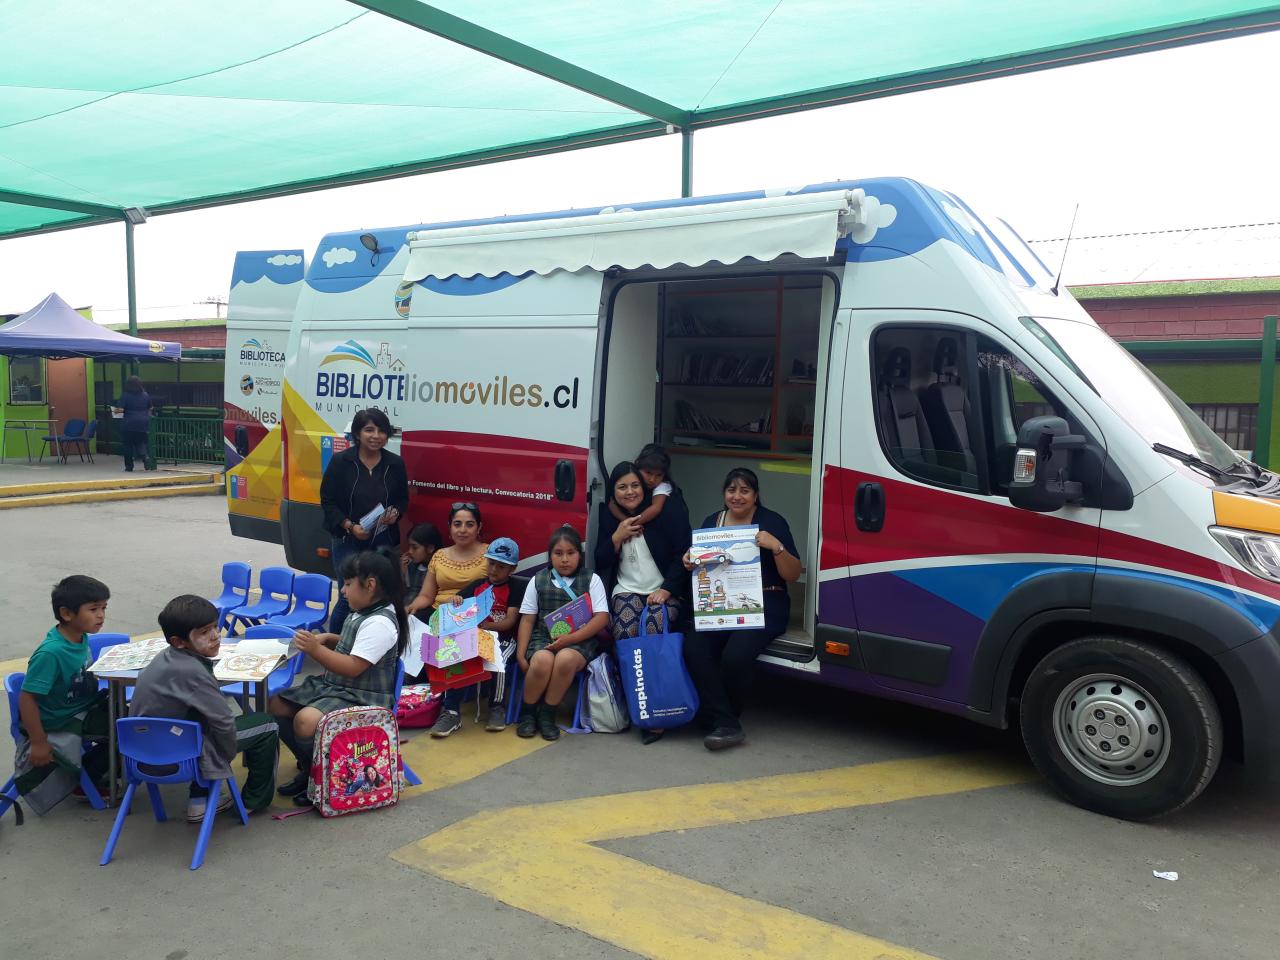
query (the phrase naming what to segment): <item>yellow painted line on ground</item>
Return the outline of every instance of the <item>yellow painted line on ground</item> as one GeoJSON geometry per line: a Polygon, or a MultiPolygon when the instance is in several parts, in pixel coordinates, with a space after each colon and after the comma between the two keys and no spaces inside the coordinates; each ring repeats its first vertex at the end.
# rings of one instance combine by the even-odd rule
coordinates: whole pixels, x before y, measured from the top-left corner
{"type": "Polygon", "coordinates": [[[27,657],[18,658],[0,661],[0,677],[16,672],[25,672],[28,661],[27,657]]]}
{"type": "Polygon", "coordinates": [[[112,490],[176,485],[211,484],[221,476],[213,471],[189,473],[175,473],[155,471],[140,477],[120,477],[105,479],[88,479],[61,481],[50,481],[0,485],[0,497],[11,497],[97,490],[112,490]]]}
{"type": "Polygon", "coordinates": [[[927,955],[785,909],[725,891],[594,846],[595,842],[937,796],[1023,782],[1034,777],[1029,768],[970,754],[896,761],[724,783],[667,788],[481,812],[391,854],[398,861],[646,957],[673,960],[811,960],[815,957],[839,957],[843,960],[928,960],[927,955]],[[499,829],[503,824],[525,823],[523,830],[499,829]]]}
{"type": "Polygon", "coordinates": [[[174,486],[157,486],[133,489],[92,490],[87,491],[11,497],[0,499],[0,509],[8,509],[97,502],[119,501],[179,496],[218,495],[225,493],[222,483],[200,483],[174,486]]]}

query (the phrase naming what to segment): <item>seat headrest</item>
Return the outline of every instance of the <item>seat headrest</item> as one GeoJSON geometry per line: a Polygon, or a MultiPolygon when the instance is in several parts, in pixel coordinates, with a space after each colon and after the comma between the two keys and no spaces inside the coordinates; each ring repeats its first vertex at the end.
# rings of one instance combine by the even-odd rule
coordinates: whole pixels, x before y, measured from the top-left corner
{"type": "Polygon", "coordinates": [[[933,364],[933,371],[940,378],[957,375],[958,353],[958,345],[955,339],[950,337],[943,337],[936,345],[933,364]]]}
{"type": "Polygon", "coordinates": [[[886,358],[881,373],[882,383],[887,386],[910,386],[911,372],[911,353],[906,347],[895,347],[890,350],[886,358]]]}

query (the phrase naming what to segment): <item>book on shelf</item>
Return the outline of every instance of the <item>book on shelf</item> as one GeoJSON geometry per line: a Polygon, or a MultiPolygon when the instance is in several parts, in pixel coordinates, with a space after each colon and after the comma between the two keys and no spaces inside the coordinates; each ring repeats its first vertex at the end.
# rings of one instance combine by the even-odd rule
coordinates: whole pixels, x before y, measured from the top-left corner
{"type": "Polygon", "coordinates": [[[706,385],[727,386],[772,386],[773,368],[773,357],[769,355],[744,356],[720,352],[690,351],[681,358],[678,382],[672,386],[702,386],[706,385]]]}

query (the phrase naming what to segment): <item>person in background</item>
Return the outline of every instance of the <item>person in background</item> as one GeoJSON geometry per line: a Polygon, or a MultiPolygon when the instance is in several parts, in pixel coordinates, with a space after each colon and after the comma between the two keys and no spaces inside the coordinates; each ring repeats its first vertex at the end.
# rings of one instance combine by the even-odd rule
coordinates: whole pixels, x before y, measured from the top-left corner
{"type": "MultiPolygon", "coordinates": [[[[400,542],[399,521],[409,503],[407,474],[403,459],[384,447],[396,431],[383,411],[372,408],[359,411],[353,417],[351,428],[354,445],[332,457],[322,477],[320,495],[325,527],[331,535],[331,557],[336,575],[340,576],[346,560],[355,554],[380,548],[397,548],[400,542]],[[379,507],[384,511],[366,531],[360,520],[379,507]]],[[[330,619],[330,631],[338,634],[351,608],[341,590],[330,619]]]]}
{"type": "Polygon", "coordinates": [[[402,571],[406,587],[404,602],[407,609],[420,592],[425,580],[430,560],[436,551],[442,547],[442,537],[433,523],[420,523],[410,531],[407,552],[401,556],[402,571]]]}
{"type": "Polygon", "coordinates": [[[149,454],[149,425],[152,414],[153,401],[144,388],[139,376],[133,375],[127,378],[121,395],[113,405],[113,416],[120,417],[123,440],[124,471],[133,472],[135,460],[142,462],[145,470],[152,470],[156,468],[149,454]]]}
{"type": "MultiPolygon", "coordinates": [[[[757,525],[756,543],[760,550],[765,626],[761,628],[686,633],[684,651],[686,664],[700,696],[700,714],[712,729],[703,740],[706,749],[717,750],[741,744],[746,738],[739,718],[751,686],[756,660],[772,640],[786,631],[791,611],[787,584],[796,580],[804,570],[786,518],[761,504],[757,474],[747,468],[736,468],[728,472],[723,485],[724,509],[707,516],[699,528],[757,525]]],[[[694,570],[687,551],[683,559],[686,570],[694,570]]]]}
{"type": "Polygon", "coordinates": [[[431,558],[421,590],[407,608],[407,613],[426,621],[440,604],[451,600],[463,587],[487,575],[488,564],[485,555],[490,545],[479,540],[484,523],[478,505],[470,502],[456,502],[451,505],[448,532],[453,544],[435,552],[431,558]]]}

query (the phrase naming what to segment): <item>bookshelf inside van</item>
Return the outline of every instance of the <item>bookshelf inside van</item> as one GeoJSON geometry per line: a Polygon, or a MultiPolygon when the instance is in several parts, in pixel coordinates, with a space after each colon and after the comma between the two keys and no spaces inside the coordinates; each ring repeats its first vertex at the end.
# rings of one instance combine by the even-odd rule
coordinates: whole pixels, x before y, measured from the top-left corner
{"type": "Polygon", "coordinates": [[[748,451],[762,459],[809,459],[813,445],[821,280],[814,276],[771,276],[663,284],[660,311],[662,322],[658,361],[660,371],[658,405],[661,439],[670,451],[731,455],[748,451]]]}

